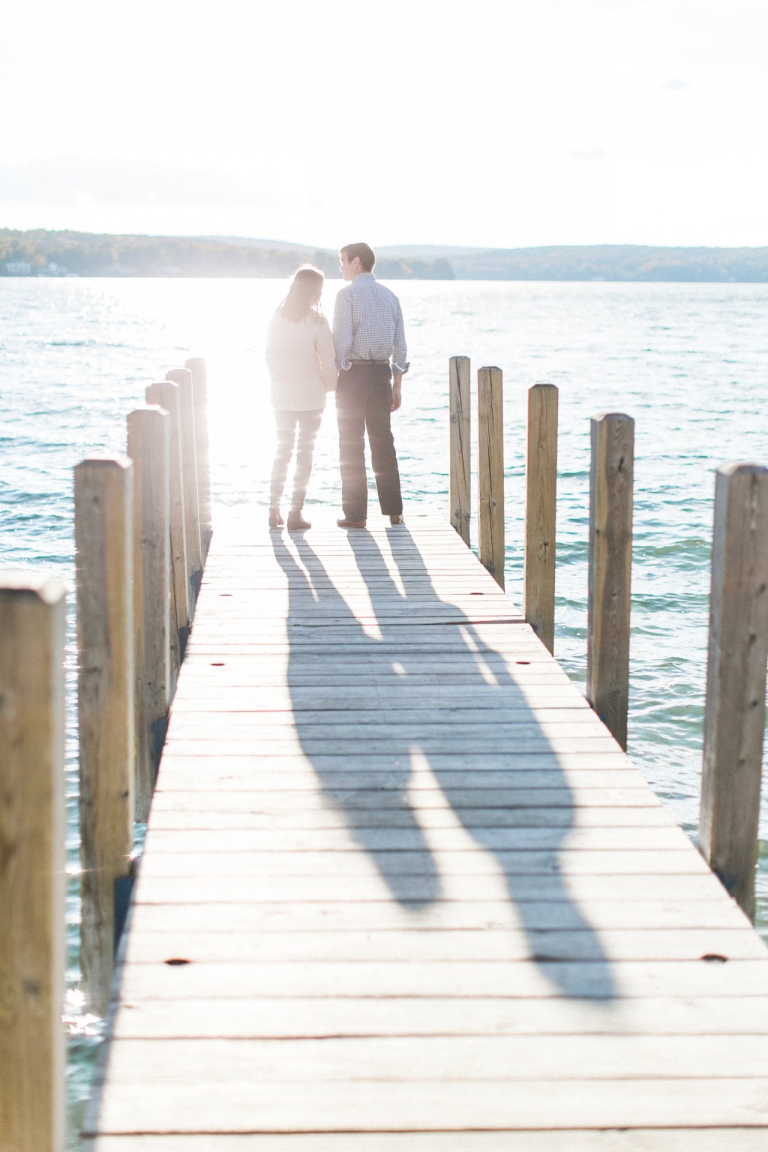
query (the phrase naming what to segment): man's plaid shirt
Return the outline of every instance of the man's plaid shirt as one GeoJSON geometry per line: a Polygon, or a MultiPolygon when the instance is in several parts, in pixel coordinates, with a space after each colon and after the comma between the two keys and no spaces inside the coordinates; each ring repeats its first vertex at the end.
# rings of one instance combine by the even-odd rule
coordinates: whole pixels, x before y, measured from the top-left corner
{"type": "Polygon", "coordinates": [[[395,373],[406,373],[408,366],[402,311],[398,298],[387,288],[377,282],[373,273],[361,272],[337,294],[334,312],[333,333],[337,365],[345,371],[356,361],[391,361],[395,373]]]}

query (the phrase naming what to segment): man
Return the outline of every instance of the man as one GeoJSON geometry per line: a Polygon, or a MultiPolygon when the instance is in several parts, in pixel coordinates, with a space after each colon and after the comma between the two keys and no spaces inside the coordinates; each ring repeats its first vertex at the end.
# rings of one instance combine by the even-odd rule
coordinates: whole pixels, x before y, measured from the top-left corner
{"type": "Polygon", "coordinates": [[[368,487],[365,459],[365,434],[367,430],[381,511],[394,524],[402,524],[402,502],[398,464],[391,427],[391,412],[400,409],[402,377],[408,369],[402,312],[398,298],[387,288],[377,282],[373,273],[375,254],[366,243],[346,245],[340,252],[342,274],[347,284],[337,295],[334,314],[333,332],[339,376],[336,397],[339,432],[343,519],[336,521],[341,528],[364,528],[366,524],[368,487]]]}

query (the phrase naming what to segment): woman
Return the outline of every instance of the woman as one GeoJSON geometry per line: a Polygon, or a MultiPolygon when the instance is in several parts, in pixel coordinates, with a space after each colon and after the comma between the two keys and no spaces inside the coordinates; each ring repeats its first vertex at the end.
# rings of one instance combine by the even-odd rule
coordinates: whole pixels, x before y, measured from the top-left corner
{"type": "Polygon", "coordinates": [[[324,281],[323,273],[308,265],[297,270],[285,300],[279,306],[268,327],[266,359],[272,382],[272,395],[278,442],[271,476],[269,528],[277,528],[283,526],[280,505],[298,427],[298,439],[291,505],[287,521],[288,530],[308,529],[311,525],[301,516],[312,465],[314,445],[325,407],[327,392],[335,390],[337,377],[331,331],[319,307],[324,281]]]}

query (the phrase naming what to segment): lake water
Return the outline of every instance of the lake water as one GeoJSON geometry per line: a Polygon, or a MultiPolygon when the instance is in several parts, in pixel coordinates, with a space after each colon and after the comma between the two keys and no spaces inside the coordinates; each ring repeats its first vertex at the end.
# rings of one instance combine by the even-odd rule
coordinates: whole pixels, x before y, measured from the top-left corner
{"type": "MultiPolygon", "coordinates": [[[[768,463],[768,423],[764,390],[768,381],[768,285],[451,282],[407,282],[394,285],[403,301],[412,366],[395,426],[406,500],[447,508],[447,359],[453,354],[469,355],[474,368],[493,363],[504,369],[508,591],[521,602],[526,387],[547,380],[560,387],[560,410],[556,654],[576,681],[585,680],[589,416],[606,409],[628,412],[637,422],[629,752],[680,823],[695,836],[698,808],[714,468],[732,458],[768,463]]],[[[265,503],[273,439],[263,352],[264,326],[286,287],[281,281],[0,279],[0,563],[41,565],[73,582],[72,467],[86,455],[124,451],[125,414],[143,400],[145,385],[194,354],[208,360],[213,499],[216,507],[265,503]]],[[[69,936],[67,1018],[71,1032],[70,1071],[72,1145],[100,1029],[79,995],[74,657],[71,627],[68,652],[69,936]]],[[[332,404],[321,429],[309,502],[338,506],[339,486],[332,404]]],[[[758,924],[768,937],[768,860],[761,855],[758,924]]],[[[768,841],[768,804],[764,803],[760,837],[768,841]]],[[[339,282],[326,288],[328,313],[339,282]]]]}

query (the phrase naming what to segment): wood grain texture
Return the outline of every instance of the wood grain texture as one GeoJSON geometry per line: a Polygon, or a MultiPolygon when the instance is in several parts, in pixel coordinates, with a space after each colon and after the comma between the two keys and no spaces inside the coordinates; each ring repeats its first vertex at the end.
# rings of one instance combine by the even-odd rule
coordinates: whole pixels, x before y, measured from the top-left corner
{"type": "Polygon", "coordinates": [[[64,1152],[64,1038],[61,1019],[65,956],[64,672],[65,630],[65,592],[60,582],[34,570],[0,571],[0,926],[0,1146],[4,1152],[64,1152]]]}
{"type": "Polygon", "coordinates": [[[135,701],[136,716],[134,794],[136,819],[143,822],[147,819],[170,700],[170,566],[169,527],[169,416],[163,408],[147,407],[130,413],[127,418],[127,451],[134,464],[134,508],[133,527],[135,701]]]}
{"type": "Polygon", "coordinates": [[[691,1129],[649,1128],[632,1129],[536,1131],[526,1130],[441,1132],[296,1134],[230,1135],[209,1134],[104,1136],[83,1142],[82,1152],[693,1152],[764,1152],[765,1133],[761,1128],[698,1128],[693,1135],[691,1129]]]}
{"type": "Polygon", "coordinates": [[[207,555],[213,530],[211,500],[209,438],[208,423],[208,397],[206,360],[196,357],[185,360],[185,366],[192,374],[195,411],[195,434],[201,531],[201,539],[203,550],[203,559],[207,555]]]}
{"type": "MultiPolygon", "coordinates": [[[[284,957],[277,961],[204,963],[193,960],[177,967],[167,964],[127,964],[123,978],[122,997],[126,1005],[181,999],[250,999],[257,996],[293,1001],[321,998],[379,998],[403,997],[419,999],[450,997],[520,1001],[567,998],[610,1005],[620,997],[606,997],[606,974],[610,974],[623,1000],[747,997],[765,998],[765,959],[732,959],[723,964],[696,959],[612,960],[609,969],[595,960],[560,960],[541,955],[513,964],[507,959],[492,961],[442,959],[379,960],[372,951],[373,941],[364,960],[329,961],[324,957],[290,962],[284,957]]],[[[412,941],[427,949],[428,943],[415,934],[412,941]]],[[[164,959],[188,959],[172,950],[164,959]]]]}
{"type": "Polygon", "coordinates": [[[495,1081],[506,1082],[514,1093],[527,1083],[551,1082],[556,1093],[559,1083],[580,1079],[586,1088],[593,1081],[638,1081],[642,1078],[675,1081],[681,1060],[688,1061],[686,1080],[729,1079],[735,1067],[749,1068],[751,1078],[768,1080],[768,1055],[763,1035],[699,1035],[694,1046],[688,1036],[670,1035],[661,1045],[656,1037],[628,1034],[604,1034],[597,1043],[591,1035],[563,1035],[555,1045],[549,1036],[455,1036],[449,1045],[439,1036],[332,1037],[322,1040],[285,1038],[279,1045],[263,1039],[210,1038],[117,1041],[118,1059],[124,1063],[124,1083],[142,1079],[149,1068],[170,1091],[179,1090],[190,1072],[197,1080],[207,1064],[212,1083],[232,1084],[232,1064],[237,1061],[241,1079],[263,1089],[272,1084],[279,1095],[282,1086],[345,1083],[353,1090],[355,1084],[391,1084],[394,1092],[404,1083],[403,1068],[409,1068],[407,1083],[414,1088],[423,1083],[487,1086],[495,1081]]]}
{"type": "Polygon", "coordinates": [[[114,1005],[114,1036],[85,1133],[110,1152],[148,1140],[224,1149],[242,1137],[254,1148],[431,1148],[646,1149],[652,1127],[663,1133],[658,1149],[700,1147],[702,1124],[718,1130],[719,1147],[737,1148],[745,1125],[767,1134],[768,958],[763,944],[605,727],[451,526],[412,511],[405,525],[343,536],[321,512],[302,536],[263,532],[250,509],[240,528],[217,525],[168,732],[114,1005]]]}
{"type": "Polygon", "coordinates": [[[203,555],[198,478],[194,388],[192,373],[188,368],[168,370],[165,379],[178,385],[181,423],[187,558],[190,605],[193,614],[203,567],[203,555]]]}
{"type": "Polygon", "coordinates": [[[167,1057],[148,1062],[154,1044],[128,1041],[114,1044],[112,1056],[117,1089],[109,1098],[104,1109],[104,1131],[134,1133],[142,1122],[157,1131],[262,1132],[370,1131],[372,1122],[386,1123],[390,1131],[450,1131],[540,1128],[626,1128],[656,1125],[694,1128],[716,1125],[764,1127],[768,1121],[768,1078],[749,1077],[695,1078],[657,1076],[624,1078],[517,1081],[505,1079],[500,1071],[493,1080],[358,1081],[353,1088],[332,1080],[261,1082],[252,1072],[251,1062],[230,1056],[228,1068],[205,1066],[203,1050],[199,1064],[193,1060],[195,1045],[188,1043],[189,1059],[182,1064],[167,1057]],[[137,1079],[132,1077],[131,1057],[140,1071],[137,1079]]]}
{"type": "Polygon", "coordinates": [[[90,1011],[101,1017],[108,1007],[114,966],[115,880],[130,874],[133,844],[134,780],[135,681],[133,599],[133,464],[128,458],[83,460],[74,470],[77,597],[80,852],[81,860],[81,963],[90,1011]]]}
{"type": "Polygon", "coordinates": [[[718,468],[716,477],[707,680],[701,796],[700,844],[703,854],[725,886],[752,919],[755,911],[755,880],[765,720],[766,662],[768,655],[768,469],[759,465],[731,464],[718,468]]]}
{"type": "Polygon", "coordinates": [[[449,366],[449,413],[450,427],[449,450],[449,500],[451,524],[468,547],[470,542],[471,502],[470,377],[470,359],[464,356],[450,357],[449,366]]]}
{"type": "MultiPolygon", "coordinates": [[[[555,864],[552,849],[523,850],[493,855],[481,852],[440,852],[441,882],[453,876],[497,876],[501,864],[511,889],[517,890],[518,878],[549,876],[558,876],[566,891],[570,890],[572,878],[583,876],[670,876],[707,874],[708,868],[702,859],[681,850],[611,849],[595,847],[591,850],[560,851],[555,864]]],[[[346,851],[258,852],[241,848],[206,853],[202,858],[208,870],[231,875],[258,875],[284,879],[313,873],[324,877],[369,876],[373,863],[363,847],[346,851]]],[[[437,887],[434,877],[435,859],[428,851],[390,851],[385,861],[387,882],[399,892],[408,890],[401,878],[413,876],[426,877],[433,897],[437,887]]],[[[160,838],[154,837],[159,859],[152,866],[166,874],[192,874],[188,862],[201,838],[198,833],[159,842],[160,838]]],[[[220,837],[219,846],[226,845],[226,837],[220,837]]]]}
{"type": "Polygon", "coordinates": [[[563,1035],[685,1036],[752,1035],[763,1037],[768,1033],[768,1012],[763,1001],[750,997],[740,997],[679,1000],[662,998],[626,1000],[619,1007],[607,1009],[601,1002],[547,999],[509,1001],[471,997],[410,999],[310,998],[287,1002],[258,997],[248,1000],[154,1001],[120,1014],[118,1036],[124,1039],[182,1038],[323,1039],[339,1036],[427,1036],[431,1037],[534,1036],[551,1038],[563,1035]]]}
{"type": "Polygon", "coordinates": [[[146,386],[146,403],[163,408],[169,414],[169,516],[171,617],[170,652],[171,698],[174,693],[181,661],[183,657],[192,616],[191,592],[188,579],[182,438],[179,387],[171,381],[162,381],[146,386]]]}
{"type": "Polygon", "coordinates": [[[478,371],[478,488],[479,510],[479,559],[500,586],[504,588],[504,558],[505,554],[504,533],[503,394],[502,369],[486,366],[478,371]]]}
{"type": "Polygon", "coordinates": [[[634,420],[620,413],[603,413],[591,420],[591,443],[587,658],[587,698],[622,748],[626,749],[629,688],[629,652],[630,630],[634,453],[634,420]]]}
{"type": "Polygon", "coordinates": [[[525,542],[524,567],[524,615],[549,652],[554,653],[555,575],[556,557],[557,440],[558,436],[558,388],[552,384],[540,383],[532,386],[528,392],[525,542]]]}

